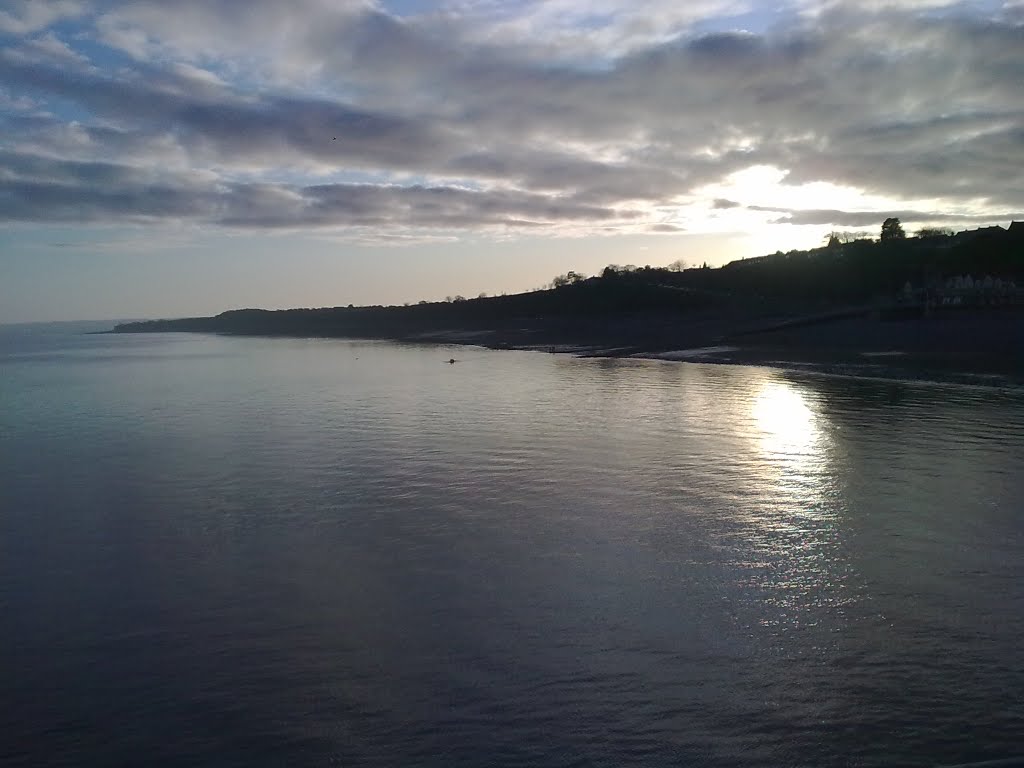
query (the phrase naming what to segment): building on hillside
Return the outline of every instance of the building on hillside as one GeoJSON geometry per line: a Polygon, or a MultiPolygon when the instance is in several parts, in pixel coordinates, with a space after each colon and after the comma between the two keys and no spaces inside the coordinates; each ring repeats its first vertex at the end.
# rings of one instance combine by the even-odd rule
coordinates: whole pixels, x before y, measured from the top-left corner
{"type": "Polygon", "coordinates": [[[1016,305],[1024,302],[1024,292],[1018,292],[1016,284],[1013,280],[1005,280],[998,276],[986,275],[978,280],[968,274],[947,278],[944,283],[937,284],[927,289],[925,300],[930,307],[939,308],[956,308],[1016,305]]]}
{"type": "Polygon", "coordinates": [[[967,230],[960,232],[953,236],[952,240],[954,244],[958,245],[963,243],[972,242],[979,239],[995,239],[1007,236],[1007,230],[997,224],[992,226],[979,228],[974,230],[967,230]]]}

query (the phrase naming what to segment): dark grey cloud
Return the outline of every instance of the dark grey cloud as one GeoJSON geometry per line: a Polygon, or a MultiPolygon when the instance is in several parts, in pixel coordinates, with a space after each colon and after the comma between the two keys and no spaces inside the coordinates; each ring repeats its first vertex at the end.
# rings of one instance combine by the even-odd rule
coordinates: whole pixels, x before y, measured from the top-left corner
{"type": "Polygon", "coordinates": [[[636,213],[592,206],[568,199],[507,190],[476,191],[445,186],[438,187],[352,184],[335,184],[305,187],[285,192],[281,188],[244,185],[233,187],[225,198],[225,211],[218,222],[235,227],[277,228],[350,226],[375,227],[401,222],[402,226],[416,228],[471,229],[483,227],[528,227],[551,226],[566,222],[604,223],[636,217],[636,213]]]}
{"type": "Polygon", "coordinates": [[[192,219],[208,215],[208,206],[212,201],[208,185],[195,174],[157,174],[143,169],[109,163],[65,161],[0,151],[0,221],[89,222],[176,219],[192,219]]]}
{"type": "Polygon", "coordinates": [[[611,204],[632,200],[660,200],[677,193],[687,183],[674,170],[655,166],[640,158],[628,158],[615,162],[599,161],[567,153],[560,153],[543,149],[528,151],[521,147],[514,146],[454,158],[442,169],[454,175],[512,181],[526,188],[541,191],[556,191],[571,192],[596,204],[611,204]]]}
{"type": "MultiPolygon", "coordinates": [[[[243,15],[231,0],[103,4],[92,34],[136,57],[132,67],[103,69],[69,55],[53,35],[0,49],[0,88],[74,108],[74,124],[57,109],[49,114],[1,112],[6,217],[94,221],[106,216],[185,218],[248,227],[419,225],[433,215],[446,227],[637,221],[640,208],[667,207],[738,170],[763,163],[786,169],[788,183],[827,181],[898,199],[945,198],[962,207],[1024,210],[1024,179],[1010,170],[1024,162],[1024,34],[1020,18],[916,14],[896,9],[860,13],[847,4],[768,33],[680,36],[592,65],[539,57],[497,40],[462,34],[457,19],[400,20],[362,1],[330,5],[304,1],[300,11],[266,0],[249,2],[243,15]],[[312,184],[311,171],[332,178],[359,173],[379,176],[381,184],[312,184]],[[135,189],[146,191],[134,205],[123,198],[135,189]],[[74,205],[76,189],[88,197],[74,205]]],[[[857,226],[860,214],[837,211],[780,212],[788,222],[857,226]]],[[[736,200],[708,200],[715,210],[739,206],[736,200]]]]}
{"type": "Polygon", "coordinates": [[[117,220],[131,221],[194,218],[204,214],[202,204],[207,201],[189,190],[161,185],[127,185],[118,187],[92,188],[67,184],[14,180],[0,180],[0,221],[39,221],[41,211],[45,214],[46,222],[103,222],[117,220]]]}
{"type": "Polygon", "coordinates": [[[285,95],[248,99],[226,88],[196,90],[187,79],[171,73],[160,73],[160,79],[135,75],[123,78],[64,67],[25,64],[0,55],[0,82],[68,99],[104,118],[117,120],[125,127],[143,135],[169,131],[190,151],[220,162],[261,158],[285,151],[314,160],[371,168],[418,169],[453,139],[427,122],[359,109],[345,103],[285,95]]]}
{"type": "Polygon", "coordinates": [[[382,227],[400,222],[402,227],[440,229],[509,228],[555,226],[568,221],[600,224],[636,218],[638,213],[594,206],[568,198],[507,190],[470,190],[447,186],[344,184],[297,186],[280,184],[242,183],[225,184],[200,173],[168,174],[155,179],[151,172],[117,164],[60,161],[42,157],[0,153],[0,221],[38,221],[42,210],[50,222],[138,221],[172,219],[240,228],[282,229],[352,227],[382,227]]]}
{"type": "Polygon", "coordinates": [[[153,183],[164,179],[178,187],[188,186],[190,174],[168,174],[131,166],[102,162],[89,162],[58,160],[42,156],[0,151],[0,170],[6,178],[46,184],[83,185],[99,190],[105,187],[140,186],[153,183]]]}

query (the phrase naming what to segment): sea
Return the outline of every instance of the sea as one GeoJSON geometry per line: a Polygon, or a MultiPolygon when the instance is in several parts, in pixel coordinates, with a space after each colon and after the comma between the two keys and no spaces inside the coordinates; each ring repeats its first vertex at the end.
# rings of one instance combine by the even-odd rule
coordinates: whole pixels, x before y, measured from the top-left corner
{"type": "Polygon", "coordinates": [[[934,766],[1024,756],[1024,390],[1005,385],[971,386],[827,376],[765,368],[332,339],[248,338],[182,334],[90,335],[110,323],[0,328],[0,766],[934,766]]]}

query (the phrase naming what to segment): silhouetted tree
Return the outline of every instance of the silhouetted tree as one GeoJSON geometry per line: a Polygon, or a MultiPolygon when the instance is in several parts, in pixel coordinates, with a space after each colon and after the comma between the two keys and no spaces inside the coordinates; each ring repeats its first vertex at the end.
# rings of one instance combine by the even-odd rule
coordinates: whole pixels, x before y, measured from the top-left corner
{"type": "Polygon", "coordinates": [[[889,217],[883,222],[880,237],[880,241],[885,241],[905,239],[905,233],[898,218],[894,217],[889,217]]]}
{"type": "Polygon", "coordinates": [[[564,275],[560,275],[554,278],[551,283],[551,288],[560,288],[564,286],[579,283],[585,281],[588,277],[584,274],[571,271],[564,275]]]}
{"type": "Polygon", "coordinates": [[[858,233],[846,231],[832,231],[826,236],[827,240],[827,247],[832,248],[840,245],[847,244],[857,241],[860,236],[858,233]]]}
{"type": "Polygon", "coordinates": [[[681,272],[687,269],[688,265],[684,259],[681,258],[674,261],[668,265],[668,270],[675,272],[681,272]]]}
{"type": "Polygon", "coordinates": [[[917,232],[916,236],[919,238],[950,236],[954,234],[953,230],[949,228],[923,228],[917,232]]]}
{"type": "Polygon", "coordinates": [[[834,232],[842,244],[847,244],[856,242],[864,236],[862,233],[845,231],[834,232]]]}

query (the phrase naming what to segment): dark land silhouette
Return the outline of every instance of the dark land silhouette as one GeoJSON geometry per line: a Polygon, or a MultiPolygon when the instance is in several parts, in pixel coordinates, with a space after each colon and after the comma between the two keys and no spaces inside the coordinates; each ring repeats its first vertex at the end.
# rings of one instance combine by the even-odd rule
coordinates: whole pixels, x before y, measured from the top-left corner
{"type": "Polygon", "coordinates": [[[718,268],[606,267],[599,276],[587,277],[572,272],[555,278],[549,288],[519,294],[392,306],[357,306],[269,311],[257,309],[232,310],[215,316],[118,324],[113,332],[200,332],[243,335],[388,339],[622,356],[636,355],[805,367],[857,374],[941,376],[962,372],[1024,376],[1024,222],[955,233],[933,229],[908,238],[897,219],[886,219],[879,240],[846,238],[834,233],[825,247],[739,260],[718,268]]]}

